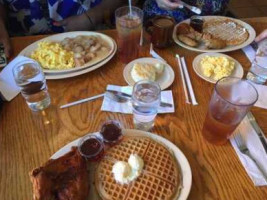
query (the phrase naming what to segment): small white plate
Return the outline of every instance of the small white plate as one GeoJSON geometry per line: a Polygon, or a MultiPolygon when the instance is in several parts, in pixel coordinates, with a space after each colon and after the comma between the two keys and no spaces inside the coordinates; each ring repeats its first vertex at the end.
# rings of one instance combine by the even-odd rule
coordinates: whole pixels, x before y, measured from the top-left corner
{"type": "Polygon", "coordinates": [[[133,86],[135,83],[131,75],[131,71],[135,63],[148,63],[152,64],[161,63],[165,65],[165,68],[163,72],[160,77],[157,77],[156,81],[160,86],[162,90],[166,89],[167,88],[173,83],[175,75],[173,70],[172,67],[163,61],[158,59],[147,57],[143,58],[141,58],[134,60],[126,65],[124,69],[123,74],[125,80],[129,85],[133,86]]]}
{"type": "Polygon", "coordinates": [[[221,57],[222,56],[232,60],[235,62],[235,66],[233,71],[230,76],[241,78],[243,77],[243,73],[244,73],[242,66],[238,61],[231,57],[227,55],[220,53],[205,53],[198,55],[193,61],[193,68],[197,75],[203,79],[207,81],[213,83],[214,83],[218,82],[211,77],[207,77],[205,76],[202,68],[200,63],[202,59],[206,56],[219,57],[219,56],[221,57]]]}
{"type": "MultiPolygon", "coordinates": [[[[123,129],[123,134],[127,136],[136,136],[140,137],[141,136],[148,137],[160,143],[169,149],[173,154],[179,165],[182,178],[182,187],[180,191],[178,189],[176,195],[171,199],[173,200],[186,200],[190,192],[192,183],[192,174],[191,169],[189,163],[187,159],[183,153],[178,147],[168,140],[158,135],[149,132],[139,131],[141,130],[127,129],[123,129]]],[[[90,173],[89,177],[90,183],[90,190],[88,199],[95,200],[101,200],[94,186],[94,174],[95,168],[93,163],[90,163],[90,170],[89,168],[90,173]]],[[[67,144],[51,156],[51,159],[55,159],[65,154],[70,151],[72,146],[77,146],[80,139],[80,138],[77,139],[67,144]]]]}

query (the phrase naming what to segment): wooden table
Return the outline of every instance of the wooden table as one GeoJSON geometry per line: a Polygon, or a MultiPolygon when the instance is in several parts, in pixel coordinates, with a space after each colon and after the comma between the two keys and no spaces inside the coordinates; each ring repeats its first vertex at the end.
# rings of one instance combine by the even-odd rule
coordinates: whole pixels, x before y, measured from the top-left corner
{"type": "MultiPolygon", "coordinates": [[[[116,56],[104,66],[92,72],[73,78],[58,80],[48,80],[47,82],[52,99],[52,104],[49,109],[39,113],[34,113],[30,111],[21,95],[10,102],[5,102],[0,112],[0,200],[32,199],[32,186],[28,175],[29,171],[47,161],[51,155],[64,145],[90,132],[98,131],[102,123],[109,119],[118,119],[126,128],[133,128],[132,117],[131,115],[113,113],[100,111],[102,99],[97,100],[65,109],[59,109],[59,105],[104,92],[107,84],[126,85],[122,74],[124,66],[116,56]]],[[[157,51],[173,68],[175,72],[175,80],[170,88],[173,93],[175,104],[175,113],[158,115],[155,126],[152,131],[168,139],[180,148],[187,158],[191,166],[193,177],[191,191],[188,200],[212,200],[216,199],[227,200],[233,199],[240,200],[245,199],[258,200],[267,198],[267,187],[255,187],[245,171],[230,143],[223,146],[215,146],[206,142],[201,135],[201,130],[211,95],[214,85],[199,78],[193,71],[191,64],[197,53],[184,49],[174,44],[171,48],[157,51]],[[178,53],[186,58],[193,86],[199,106],[186,105],[179,72],[173,53],[178,53]]],[[[15,55],[28,45],[44,36],[14,37],[12,41],[15,51],[15,55]]],[[[263,130],[267,133],[267,111],[259,108],[253,108],[252,111],[263,130]]],[[[240,62],[246,70],[250,67],[250,63],[242,51],[235,51],[228,54],[240,62]]],[[[267,18],[246,19],[255,28],[257,33],[267,27],[267,18]]],[[[149,56],[147,44],[142,50],[140,57],[149,56]]],[[[116,33],[113,29],[103,32],[116,39],[116,33]]]]}

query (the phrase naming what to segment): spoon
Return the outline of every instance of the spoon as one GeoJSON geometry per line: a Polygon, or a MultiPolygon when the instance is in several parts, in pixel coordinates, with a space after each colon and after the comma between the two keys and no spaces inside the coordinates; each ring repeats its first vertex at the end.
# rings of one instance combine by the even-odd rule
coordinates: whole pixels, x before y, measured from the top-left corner
{"type": "MultiPolygon", "coordinates": [[[[121,92],[111,90],[107,90],[109,91],[105,91],[107,92],[105,93],[107,97],[117,102],[122,103],[126,102],[130,100],[131,100],[131,95],[121,92]]],[[[172,107],[172,104],[164,102],[160,102],[160,106],[163,107],[172,107]]]]}

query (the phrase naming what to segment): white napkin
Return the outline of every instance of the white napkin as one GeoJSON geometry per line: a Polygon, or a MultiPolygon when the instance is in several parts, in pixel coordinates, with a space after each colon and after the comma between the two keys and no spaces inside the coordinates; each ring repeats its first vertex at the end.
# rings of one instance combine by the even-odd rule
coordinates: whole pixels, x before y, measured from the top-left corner
{"type": "MultiPolygon", "coordinates": [[[[264,171],[265,172],[265,176],[267,176],[267,155],[257,134],[250,123],[247,117],[244,118],[244,119],[235,131],[235,133],[241,133],[241,135],[247,146],[253,158],[254,158],[264,171]]],[[[261,172],[260,172],[255,164],[248,156],[241,153],[236,144],[233,137],[230,140],[232,145],[234,148],[240,160],[249,176],[253,182],[255,186],[260,186],[267,185],[267,181],[264,178],[261,172]]]]}
{"type": "MultiPolygon", "coordinates": [[[[132,113],[132,105],[130,101],[123,103],[116,102],[105,96],[102,105],[101,110],[104,111],[116,112],[130,114],[132,113]]],[[[173,106],[171,107],[159,107],[158,112],[159,113],[172,113],[174,112],[174,104],[173,100],[172,91],[168,90],[170,91],[162,91],[161,94],[161,101],[172,104],[173,106]]],[[[132,91],[132,87],[130,86],[122,86],[108,85],[107,88],[107,90],[113,90],[123,92],[131,95],[132,91]]]]}
{"type": "Polygon", "coordinates": [[[254,59],[256,54],[256,51],[250,46],[252,45],[247,45],[249,46],[244,47],[242,50],[250,61],[251,63],[254,59]]]}
{"type": "Polygon", "coordinates": [[[13,75],[12,70],[15,65],[20,62],[27,60],[31,60],[32,59],[23,56],[19,56],[14,59],[4,68],[0,74],[0,92],[4,100],[10,101],[20,93],[20,89],[16,84],[13,75]]]}

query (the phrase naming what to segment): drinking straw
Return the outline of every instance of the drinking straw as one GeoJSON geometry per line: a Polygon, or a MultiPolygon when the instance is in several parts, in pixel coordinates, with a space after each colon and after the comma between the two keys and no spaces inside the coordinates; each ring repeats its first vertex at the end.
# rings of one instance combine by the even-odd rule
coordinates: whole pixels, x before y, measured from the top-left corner
{"type": "Polygon", "coordinates": [[[129,6],[130,16],[132,16],[132,5],[131,0],[128,0],[129,6]]]}

